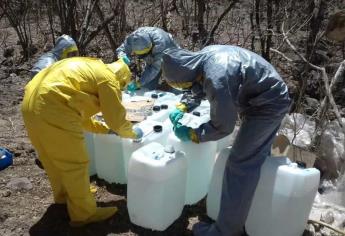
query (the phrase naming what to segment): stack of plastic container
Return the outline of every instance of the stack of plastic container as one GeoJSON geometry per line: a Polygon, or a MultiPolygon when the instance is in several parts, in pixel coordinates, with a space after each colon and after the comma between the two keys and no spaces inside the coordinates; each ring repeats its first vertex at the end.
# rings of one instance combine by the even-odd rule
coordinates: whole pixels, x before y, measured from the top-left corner
{"type": "Polygon", "coordinates": [[[166,149],[160,144],[155,142],[151,142],[133,153],[129,163],[127,194],[128,209],[131,222],[140,226],[151,229],[163,231],[177,219],[181,214],[184,206],[186,185],[187,163],[183,152],[175,152],[171,147],[166,149]]]}
{"type": "Polygon", "coordinates": [[[95,158],[95,163],[97,175],[98,177],[103,179],[110,183],[115,183],[124,184],[127,182],[125,172],[124,165],[125,167],[124,161],[122,143],[122,138],[114,134],[94,134],[95,158]]]}
{"type": "MultiPolygon", "coordinates": [[[[203,100],[200,105],[191,112],[193,115],[201,117],[200,118],[201,123],[205,123],[209,121],[210,119],[210,104],[208,100],[203,100]]],[[[219,140],[217,140],[217,152],[219,152],[223,149],[230,146],[231,145],[232,135],[233,134],[230,134],[225,137],[219,140]]]]}
{"type": "Polygon", "coordinates": [[[128,164],[131,156],[133,152],[149,143],[156,142],[162,144],[160,145],[165,145],[167,142],[167,138],[169,134],[170,132],[171,134],[171,127],[168,127],[164,126],[164,123],[156,121],[150,120],[146,120],[144,121],[139,123],[134,126],[141,128],[142,129],[144,134],[142,140],[122,139],[122,150],[124,150],[123,155],[125,175],[127,177],[128,164]]]}
{"type": "MultiPolygon", "coordinates": [[[[304,169],[298,167],[296,163],[292,163],[287,157],[268,157],[261,168],[261,175],[252,203],[246,224],[246,230],[249,235],[258,236],[276,235],[287,236],[302,235],[318,188],[320,174],[318,170],[314,168],[304,169]]],[[[212,219],[216,219],[218,215],[220,204],[223,176],[226,162],[231,150],[232,149],[228,148],[223,150],[219,155],[216,162],[207,198],[207,213],[212,219]]]]}
{"type": "Polygon", "coordinates": [[[206,201],[207,215],[211,218],[215,220],[216,220],[218,215],[220,206],[221,194],[223,178],[226,162],[230,153],[231,149],[231,147],[229,147],[222,150],[217,154],[212,176],[209,187],[206,201]]]}
{"type": "MultiPolygon", "coordinates": [[[[212,173],[216,151],[217,146],[216,142],[205,142],[198,144],[196,144],[190,141],[186,142],[183,142],[176,137],[174,133],[170,133],[167,143],[175,147],[175,150],[179,150],[185,152],[188,164],[187,180],[186,191],[186,204],[190,205],[196,203],[206,196],[208,189],[212,173]]],[[[200,124],[204,122],[204,117],[200,117],[190,114],[185,114],[183,118],[179,121],[184,125],[194,128],[199,126],[200,124]]]]}
{"type": "Polygon", "coordinates": [[[284,164],[286,156],[278,160],[274,157],[269,157],[263,167],[260,180],[254,196],[252,206],[247,219],[246,228],[249,235],[255,235],[259,236],[270,235],[280,235],[284,236],[301,235],[303,234],[313,202],[317,192],[320,178],[320,172],[314,168],[300,168],[295,162],[288,165],[284,164]]]}
{"type": "Polygon", "coordinates": [[[84,135],[85,143],[88,154],[89,160],[89,175],[92,176],[96,174],[95,158],[94,141],[94,134],[89,132],[85,132],[84,135]]]}
{"type": "Polygon", "coordinates": [[[144,93],[144,97],[149,97],[154,100],[154,105],[153,110],[151,115],[146,118],[149,120],[151,120],[163,122],[168,119],[169,113],[174,109],[175,109],[176,105],[179,101],[181,96],[177,96],[172,93],[155,90],[156,91],[152,91],[144,93]]]}

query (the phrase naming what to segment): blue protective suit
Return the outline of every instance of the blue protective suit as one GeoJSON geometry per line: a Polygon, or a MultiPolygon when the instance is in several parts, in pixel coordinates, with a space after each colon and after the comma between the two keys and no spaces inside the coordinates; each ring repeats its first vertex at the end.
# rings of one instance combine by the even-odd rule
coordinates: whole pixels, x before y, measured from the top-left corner
{"type": "Polygon", "coordinates": [[[68,53],[73,52],[78,52],[78,49],[76,43],[70,36],[66,35],[61,35],[63,36],[58,37],[56,41],[56,43],[53,49],[39,57],[37,61],[34,65],[32,69],[30,70],[31,74],[31,78],[32,78],[39,72],[43,69],[60,60],[68,57],[68,53]]]}
{"type": "Polygon", "coordinates": [[[141,76],[140,81],[141,86],[150,89],[156,89],[161,72],[161,67],[162,53],[165,49],[172,48],[177,48],[179,47],[172,37],[172,35],[159,28],[155,27],[141,27],[137,29],[137,30],[130,34],[116,51],[118,58],[126,55],[130,60],[132,55],[136,54],[137,51],[144,51],[148,48],[148,52],[139,56],[146,62],[146,66],[141,76]]]}
{"type": "Polygon", "coordinates": [[[211,105],[211,120],[194,130],[200,142],[216,140],[229,135],[233,130],[239,113],[242,118],[242,123],[226,165],[223,182],[221,204],[220,211],[216,222],[212,225],[201,223],[196,224],[193,229],[194,235],[211,236],[221,235],[226,236],[242,236],[244,226],[255,190],[259,179],[261,166],[270,152],[270,148],[276,133],[284,116],[288,111],[290,103],[287,86],[271,64],[258,55],[245,49],[233,46],[214,45],[206,47],[198,53],[180,49],[171,49],[164,52],[162,65],[163,75],[168,82],[193,82],[193,86],[201,87],[211,105]],[[196,78],[201,75],[202,79],[197,82],[196,78]]]}

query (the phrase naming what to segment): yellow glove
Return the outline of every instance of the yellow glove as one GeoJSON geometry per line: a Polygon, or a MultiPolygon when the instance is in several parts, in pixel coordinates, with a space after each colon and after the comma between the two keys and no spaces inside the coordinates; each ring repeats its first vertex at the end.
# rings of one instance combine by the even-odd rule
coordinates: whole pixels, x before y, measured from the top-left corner
{"type": "Polygon", "coordinates": [[[183,112],[187,112],[187,106],[183,103],[178,103],[176,106],[177,109],[183,112]]]}

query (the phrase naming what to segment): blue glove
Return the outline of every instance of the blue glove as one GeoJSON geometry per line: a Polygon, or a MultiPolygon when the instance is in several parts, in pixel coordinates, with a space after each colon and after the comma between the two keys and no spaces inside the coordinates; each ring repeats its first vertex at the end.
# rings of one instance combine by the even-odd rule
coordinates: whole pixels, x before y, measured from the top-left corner
{"type": "Polygon", "coordinates": [[[179,123],[177,123],[177,124],[173,129],[176,136],[182,141],[190,141],[191,139],[191,130],[193,130],[189,127],[182,125],[179,123]]]}
{"type": "Polygon", "coordinates": [[[122,57],[121,55],[122,60],[128,65],[132,64],[131,63],[130,59],[126,56],[128,55],[123,55],[122,57]]]}
{"type": "Polygon", "coordinates": [[[135,134],[135,138],[133,139],[137,140],[140,140],[143,136],[144,134],[141,128],[137,127],[136,126],[133,130],[133,131],[135,134]]]}
{"type": "Polygon", "coordinates": [[[132,93],[136,91],[138,89],[136,81],[135,82],[134,80],[130,82],[127,86],[127,88],[128,92],[132,93]]]}
{"type": "Polygon", "coordinates": [[[175,109],[169,114],[169,118],[172,123],[174,126],[178,124],[176,123],[180,122],[178,121],[183,118],[184,114],[185,113],[180,110],[176,108],[177,109],[175,109]]]}

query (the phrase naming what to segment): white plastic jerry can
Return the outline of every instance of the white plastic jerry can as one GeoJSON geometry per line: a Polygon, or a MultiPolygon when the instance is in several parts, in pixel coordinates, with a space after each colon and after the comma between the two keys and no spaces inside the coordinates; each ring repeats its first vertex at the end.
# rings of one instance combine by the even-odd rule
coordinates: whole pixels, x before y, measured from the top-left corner
{"type": "Polygon", "coordinates": [[[88,153],[89,161],[89,175],[92,176],[96,174],[95,157],[94,140],[94,134],[89,132],[84,132],[84,136],[86,148],[88,153]]]}
{"type": "MultiPolygon", "coordinates": [[[[172,145],[176,148],[174,149],[183,151],[186,155],[188,166],[187,176],[186,195],[186,204],[189,205],[196,203],[206,196],[211,178],[216,153],[217,143],[213,141],[209,142],[204,142],[197,144],[190,141],[184,142],[177,138],[174,133],[170,133],[168,140],[168,144],[172,145]]],[[[196,128],[209,119],[205,116],[198,116],[188,113],[183,116],[184,117],[180,120],[181,124],[182,124],[192,128],[196,128]]]]}
{"type": "Polygon", "coordinates": [[[169,114],[174,106],[170,103],[158,103],[156,102],[152,109],[152,113],[149,115],[148,115],[146,119],[160,122],[163,122],[168,119],[169,115],[169,114]]]}
{"type": "Polygon", "coordinates": [[[122,145],[124,161],[125,177],[127,180],[128,164],[133,152],[145,145],[152,142],[156,142],[165,145],[167,141],[167,138],[170,131],[171,133],[170,127],[168,128],[161,122],[150,120],[144,120],[144,121],[135,125],[137,127],[141,128],[144,134],[142,139],[138,141],[139,140],[127,139],[121,139],[123,140],[122,145]]]}
{"type": "MultiPolygon", "coordinates": [[[[291,236],[302,235],[315,197],[318,186],[320,173],[316,168],[303,169],[298,167],[296,163],[292,163],[287,157],[268,157],[261,168],[261,175],[252,203],[246,223],[246,230],[249,235],[254,236],[265,236],[270,235],[291,236]]],[[[221,151],[216,161],[207,199],[207,215],[216,221],[219,212],[223,177],[227,159],[230,153],[231,147],[221,151]]]]}
{"type": "Polygon", "coordinates": [[[211,178],[214,163],[214,159],[216,152],[216,142],[205,142],[197,144],[190,141],[186,142],[183,142],[176,137],[174,133],[170,133],[168,140],[168,144],[173,145],[177,151],[178,150],[183,151],[186,155],[188,166],[187,176],[186,195],[186,204],[189,205],[196,203],[206,196],[211,178]]]}
{"type": "MultiPolygon", "coordinates": [[[[217,155],[216,160],[214,167],[211,181],[208,193],[206,202],[207,214],[212,219],[216,220],[219,212],[221,196],[223,177],[227,160],[229,156],[231,151],[231,147],[229,147],[224,149],[217,155]]],[[[286,157],[275,157],[275,159],[269,158],[268,157],[264,164],[266,166],[276,165],[275,170],[277,166],[290,164],[292,162],[286,157]]],[[[261,176],[264,176],[263,172],[261,172],[261,176]]],[[[264,170],[264,165],[261,169],[264,170]]],[[[270,180],[274,182],[274,179],[270,180]]],[[[274,167],[272,170],[273,171],[274,167]]]]}
{"type": "Polygon", "coordinates": [[[220,206],[221,194],[222,188],[223,176],[225,169],[226,162],[230,153],[231,149],[231,146],[220,151],[217,156],[216,159],[211,179],[207,196],[206,203],[207,215],[214,220],[216,220],[218,216],[220,206]]]}
{"type": "Polygon", "coordinates": [[[232,137],[233,134],[229,134],[231,135],[228,135],[218,140],[217,141],[217,153],[221,152],[224,149],[230,147],[231,143],[232,137]]]}
{"type": "Polygon", "coordinates": [[[122,146],[122,138],[114,134],[94,134],[95,156],[95,164],[98,177],[103,179],[109,183],[116,183],[123,184],[127,183],[125,173],[124,156],[122,146]]]}
{"type": "Polygon", "coordinates": [[[314,168],[300,168],[296,163],[282,164],[274,157],[270,157],[263,166],[260,179],[254,197],[250,211],[246,223],[246,229],[249,235],[257,236],[272,235],[291,236],[302,235],[306,225],[318,187],[320,178],[320,172],[314,168]]]}
{"type": "Polygon", "coordinates": [[[131,222],[145,228],[162,231],[169,227],[181,214],[184,206],[185,198],[185,190],[187,170],[187,162],[184,153],[179,151],[175,152],[171,147],[165,150],[161,144],[155,142],[151,142],[137,150],[133,153],[129,162],[127,191],[128,211],[131,222]]]}

